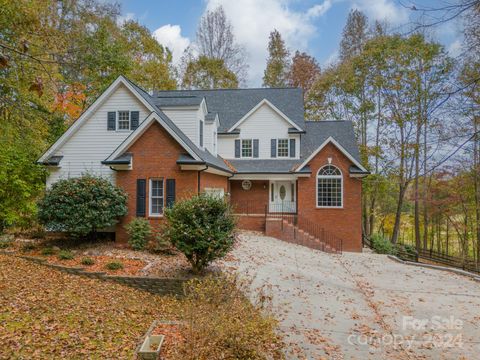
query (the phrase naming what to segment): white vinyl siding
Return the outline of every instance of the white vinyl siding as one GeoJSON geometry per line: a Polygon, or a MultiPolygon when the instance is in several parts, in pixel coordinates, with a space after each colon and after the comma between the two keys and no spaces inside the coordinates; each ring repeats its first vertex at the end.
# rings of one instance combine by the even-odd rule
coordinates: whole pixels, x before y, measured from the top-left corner
{"type": "Polygon", "coordinates": [[[299,135],[289,135],[288,129],[293,127],[267,104],[265,104],[260,107],[247,119],[239,126],[240,132],[239,137],[231,136],[218,136],[218,154],[227,159],[234,159],[235,155],[234,151],[235,147],[234,143],[236,139],[259,139],[259,159],[271,159],[271,139],[296,139],[296,158],[299,158],[300,152],[300,139],[299,135]]]}
{"type": "Polygon", "coordinates": [[[80,176],[86,173],[92,173],[96,175],[108,177],[114,183],[114,171],[107,166],[101,164],[101,161],[105,160],[131,132],[129,131],[107,131],[107,114],[112,111],[116,112],[127,109],[130,111],[139,111],[139,121],[142,122],[150,112],[147,109],[125,86],[121,85],[99,107],[73,135],[71,138],[52,155],[62,155],[63,157],[60,164],[61,168],[51,169],[47,181],[47,186],[60,179],[80,176]]]}

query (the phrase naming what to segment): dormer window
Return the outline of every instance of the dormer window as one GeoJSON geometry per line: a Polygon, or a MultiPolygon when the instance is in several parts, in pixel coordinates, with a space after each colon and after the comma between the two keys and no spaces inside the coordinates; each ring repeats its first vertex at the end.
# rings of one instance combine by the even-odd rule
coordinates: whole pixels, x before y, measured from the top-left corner
{"type": "Polygon", "coordinates": [[[128,111],[118,111],[118,118],[117,129],[120,130],[130,130],[130,112],[128,111]]]}
{"type": "Polygon", "coordinates": [[[289,157],[289,139],[278,139],[277,144],[277,156],[280,157],[289,157]]]}

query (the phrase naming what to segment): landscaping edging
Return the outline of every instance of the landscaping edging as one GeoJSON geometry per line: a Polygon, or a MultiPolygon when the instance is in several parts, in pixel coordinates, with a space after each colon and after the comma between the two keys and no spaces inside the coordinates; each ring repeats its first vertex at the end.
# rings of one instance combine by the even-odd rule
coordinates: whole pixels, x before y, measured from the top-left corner
{"type": "Polygon", "coordinates": [[[394,261],[407,265],[409,265],[427,268],[451,272],[456,274],[465,276],[469,277],[474,280],[480,282],[480,276],[478,276],[472,273],[463,270],[436,265],[428,264],[417,262],[406,261],[399,258],[393,255],[387,255],[387,257],[394,261]]]}
{"type": "Polygon", "coordinates": [[[37,257],[20,255],[15,255],[21,258],[30,261],[62,271],[69,273],[98,279],[106,281],[110,281],[129,286],[155,294],[182,296],[184,295],[183,286],[190,279],[174,278],[161,278],[155,277],[133,276],[109,275],[103,272],[92,272],[86,271],[86,268],[78,267],[69,267],[56,264],[49,264],[46,260],[37,257]]]}

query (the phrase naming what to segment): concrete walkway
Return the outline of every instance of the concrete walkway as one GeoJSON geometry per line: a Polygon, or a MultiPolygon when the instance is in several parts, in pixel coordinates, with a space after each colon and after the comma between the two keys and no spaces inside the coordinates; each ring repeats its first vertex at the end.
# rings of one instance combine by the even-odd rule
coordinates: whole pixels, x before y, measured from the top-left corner
{"type": "Polygon", "coordinates": [[[242,233],[236,248],[230,256],[220,264],[226,271],[233,271],[250,280],[250,294],[253,301],[257,301],[260,294],[271,298],[272,310],[280,322],[280,327],[288,347],[287,359],[478,359],[480,351],[480,284],[466,277],[442,271],[405,265],[393,261],[382,255],[345,253],[341,255],[328,254],[253,233],[242,233]]]}

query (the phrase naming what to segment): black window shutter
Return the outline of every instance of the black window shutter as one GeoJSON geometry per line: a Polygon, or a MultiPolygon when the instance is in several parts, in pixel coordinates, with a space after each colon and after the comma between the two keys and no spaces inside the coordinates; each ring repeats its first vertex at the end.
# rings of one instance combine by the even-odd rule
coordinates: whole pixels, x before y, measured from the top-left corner
{"type": "Polygon", "coordinates": [[[259,139],[253,139],[253,156],[254,158],[258,158],[259,156],[259,139]]]}
{"type": "Polygon", "coordinates": [[[173,206],[175,199],[176,186],[175,179],[167,179],[166,182],[166,206],[169,207],[173,206]]]}
{"type": "Polygon", "coordinates": [[[271,139],[271,156],[272,158],[276,158],[276,139],[271,139]]]}
{"type": "Polygon", "coordinates": [[[235,141],[235,158],[240,158],[240,141],[241,140],[237,139],[235,141]]]}
{"type": "Polygon", "coordinates": [[[200,147],[203,147],[203,130],[204,132],[203,125],[203,121],[200,121],[199,127],[200,135],[200,147]]]}
{"type": "Polygon", "coordinates": [[[131,119],[131,130],[134,130],[138,128],[139,124],[139,111],[133,111],[130,113],[131,119]]]}
{"type": "Polygon", "coordinates": [[[145,217],[146,213],[146,179],[137,179],[137,188],[136,209],[136,215],[139,217],[145,217]]]}
{"type": "Polygon", "coordinates": [[[116,129],[116,112],[108,112],[107,119],[107,130],[112,131],[112,130],[115,131],[116,129]]]}
{"type": "Polygon", "coordinates": [[[296,149],[295,150],[296,140],[294,139],[290,139],[290,157],[295,157],[296,149]]]}

